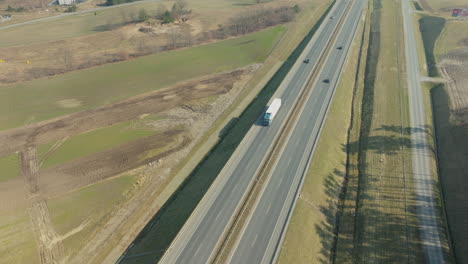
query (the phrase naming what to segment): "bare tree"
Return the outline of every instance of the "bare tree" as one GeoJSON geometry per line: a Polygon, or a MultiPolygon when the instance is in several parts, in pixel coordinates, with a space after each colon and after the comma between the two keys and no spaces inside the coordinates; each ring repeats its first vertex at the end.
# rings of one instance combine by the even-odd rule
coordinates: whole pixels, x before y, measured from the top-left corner
{"type": "Polygon", "coordinates": [[[74,65],[74,56],[72,50],[71,50],[67,48],[63,48],[61,51],[61,58],[65,69],[68,70],[72,70],[74,65]]]}

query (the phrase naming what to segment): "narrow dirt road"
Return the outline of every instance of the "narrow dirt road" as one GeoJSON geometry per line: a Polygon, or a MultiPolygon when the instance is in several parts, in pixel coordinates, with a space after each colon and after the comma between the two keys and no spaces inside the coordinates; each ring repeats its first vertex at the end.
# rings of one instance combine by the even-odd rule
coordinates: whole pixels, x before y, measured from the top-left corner
{"type": "Polygon", "coordinates": [[[59,263],[63,256],[64,248],[58,235],[53,226],[47,204],[40,194],[38,184],[38,172],[36,148],[32,147],[29,147],[20,153],[21,170],[25,183],[29,190],[29,200],[30,204],[29,213],[38,246],[40,258],[40,262],[44,264],[48,263],[59,263]]]}

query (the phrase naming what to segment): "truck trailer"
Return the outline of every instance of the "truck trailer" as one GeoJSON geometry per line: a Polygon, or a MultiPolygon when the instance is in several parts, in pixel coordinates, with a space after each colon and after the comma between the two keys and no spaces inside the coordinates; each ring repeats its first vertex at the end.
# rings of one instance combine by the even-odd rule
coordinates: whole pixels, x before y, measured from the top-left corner
{"type": "Polygon", "coordinates": [[[272,123],[272,121],[279,110],[281,106],[281,99],[277,98],[275,98],[270,105],[266,111],[264,115],[263,121],[263,125],[268,126],[272,123]]]}

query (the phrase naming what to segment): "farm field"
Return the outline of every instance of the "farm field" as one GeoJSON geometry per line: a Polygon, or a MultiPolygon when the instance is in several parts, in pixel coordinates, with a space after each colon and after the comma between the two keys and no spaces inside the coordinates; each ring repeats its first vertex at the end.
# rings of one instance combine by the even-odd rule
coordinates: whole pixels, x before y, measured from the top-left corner
{"type": "Polygon", "coordinates": [[[187,49],[179,50],[143,57],[133,60],[96,67],[54,77],[3,86],[0,90],[0,130],[10,129],[16,127],[112,103],[139,94],[155,90],[182,81],[209,74],[219,73],[223,71],[230,70],[246,65],[263,61],[286,29],[282,26],[278,26],[260,32],[237,38],[187,49]]]}
{"type": "Polygon", "coordinates": [[[65,250],[64,255],[72,257],[77,253],[75,249],[82,248],[86,242],[99,227],[101,222],[106,221],[110,214],[135,191],[140,177],[133,175],[125,175],[100,182],[69,193],[49,201],[48,205],[53,225],[61,239],[65,250]],[[99,199],[99,203],[95,202],[99,199]]]}
{"type": "Polygon", "coordinates": [[[19,159],[17,154],[15,153],[9,155],[1,157],[0,160],[0,169],[1,167],[0,176],[0,182],[8,180],[15,177],[19,176],[19,170],[18,165],[19,159]]]}
{"type": "Polygon", "coordinates": [[[464,0],[420,0],[423,5],[423,8],[431,12],[438,12],[447,16],[451,15],[451,10],[449,9],[458,8],[468,8],[468,3],[464,0]]]}
{"type": "Polygon", "coordinates": [[[45,160],[41,164],[41,168],[46,168],[72,160],[78,157],[80,157],[110,149],[122,144],[144,137],[149,136],[155,133],[148,128],[146,129],[132,127],[132,122],[126,122],[108,127],[98,129],[85,133],[77,135],[62,142],[53,142],[53,144],[40,145],[38,148],[39,156],[39,160],[45,160]],[[93,144],[89,144],[89,142],[93,142],[93,144]]]}
{"type": "MultiPolygon", "coordinates": [[[[438,73],[448,82],[439,84],[427,82],[426,87],[430,90],[436,128],[438,161],[440,177],[443,192],[449,232],[450,233],[456,263],[463,263],[468,261],[468,255],[466,246],[468,231],[466,219],[467,206],[465,192],[468,185],[466,178],[468,168],[465,163],[468,158],[467,146],[468,130],[468,88],[467,84],[468,68],[468,33],[465,29],[468,25],[467,21],[446,20],[442,32],[437,28],[429,27],[422,32],[425,47],[435,47],[431,56],[436,60],[438,73]]],[[[436,21],[442,18],[430,16],[425,19],[436,21]]]]}

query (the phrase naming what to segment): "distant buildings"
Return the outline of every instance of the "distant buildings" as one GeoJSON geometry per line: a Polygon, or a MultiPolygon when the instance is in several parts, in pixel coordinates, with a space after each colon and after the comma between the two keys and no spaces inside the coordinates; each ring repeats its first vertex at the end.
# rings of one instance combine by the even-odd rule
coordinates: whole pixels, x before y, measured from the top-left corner
{"type": "Polygon", "coordinates": [[[58,4],[61,5],[72,5],[77,3],[79,1],[75,0],[58,0],[58,4]]]}

